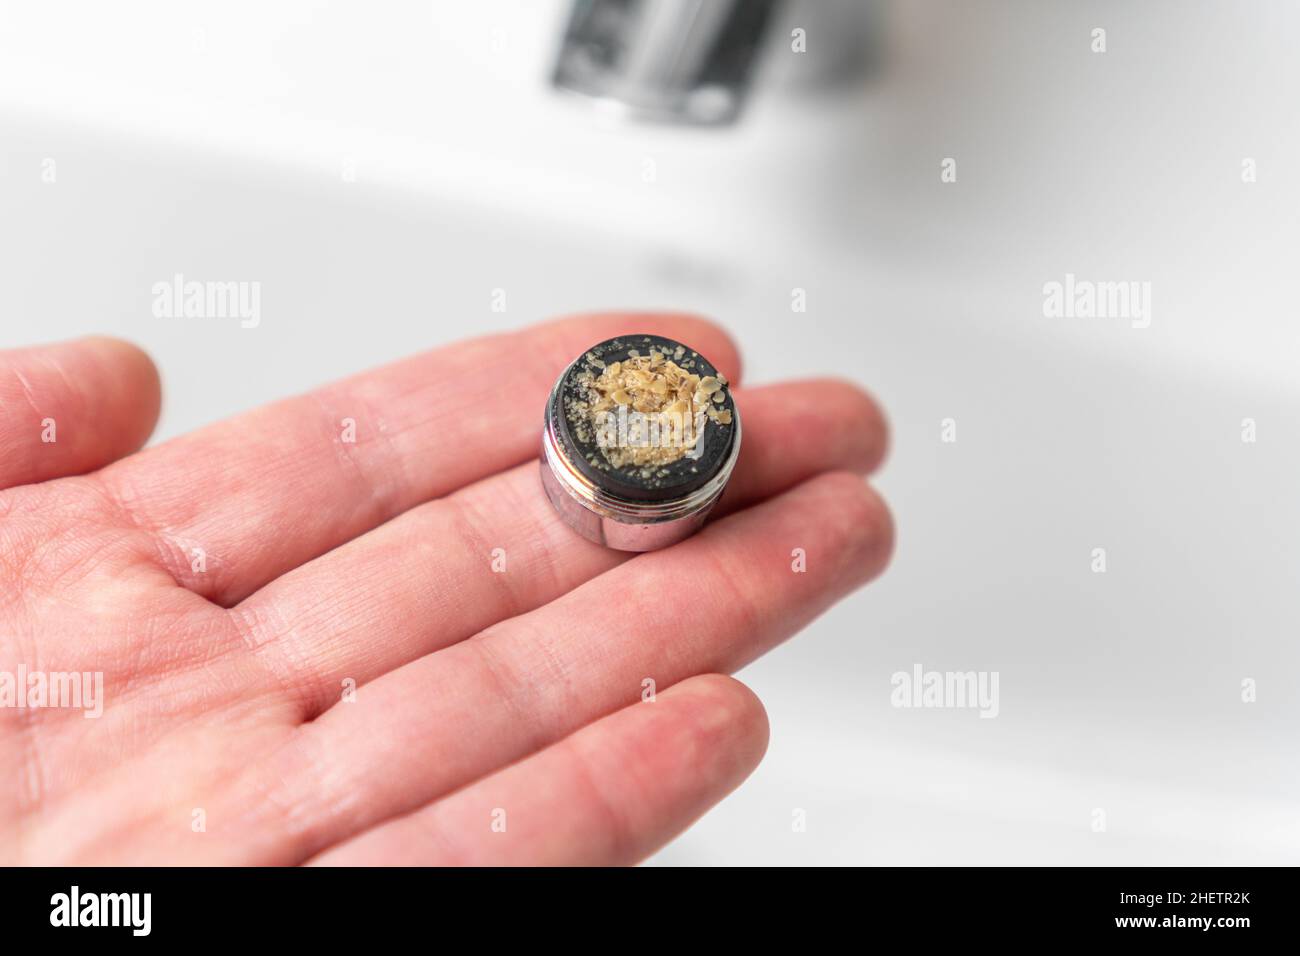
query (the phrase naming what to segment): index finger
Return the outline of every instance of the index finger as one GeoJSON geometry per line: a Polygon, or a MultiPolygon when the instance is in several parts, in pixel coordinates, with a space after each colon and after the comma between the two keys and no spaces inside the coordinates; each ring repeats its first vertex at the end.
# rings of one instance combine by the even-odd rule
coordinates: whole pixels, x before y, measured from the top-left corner
{"type": "Polygon", "coordinates": [[[595,343],[617,335],[643,332],[675,338],[705,355],[735,380],[740,359],[728,335],[711,322],[687,315],[618,313],[576,317],[449,345],[216,424],[121,461],[99,473],[99,479],[136,524],[162,537],[160,553],[176,556],[170,570],[181,583],[223,605],[231,605],[282,574],[414,506],[519,463],[537,453],[543,403],[558,374],[577,355],[595,343]],[[190,556],[196,548],[203,552],[202,571],[195,571],[190,556]]]}
{"type": "Polygon", "coordinates": [[[0,352],[0,489],[91,471],[136,450],[148,437],[159,414],[160,390],[158,374],[147,354],[130,344],[117,339],[95,336],[67,342],[0,352]]]}

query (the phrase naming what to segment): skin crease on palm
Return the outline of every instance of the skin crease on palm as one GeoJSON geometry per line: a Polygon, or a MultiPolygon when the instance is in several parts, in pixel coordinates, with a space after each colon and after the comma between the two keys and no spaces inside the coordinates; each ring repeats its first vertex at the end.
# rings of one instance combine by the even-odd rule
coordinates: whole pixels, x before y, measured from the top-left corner
{"type": "Polygon", "coordinates": [[[617,314],[571,318],[444,347],[143,449],[161,407],[158,371],[138,348],[103,337],[0,353],[0,672],[103,672],[104,704],[98,719],[71,708],[0,708],[0,760],[11,783],[0,790],[0,864],[632,864],[655,851],[738,785],[757,765],[767,744],[767,717],[753,693],[726,675],[765,652],[882,570],[893,546],[890,514],[862,477],[882,460],[887,436],[880,410],[856,385],[823,379],[734,390],[746,427],[741,459],[716,513],[699,534],[667,550],[635,556],[606,550],[575,535],[554,516],[540,486],[536,458],[544,400],[558,372],[589,344],[626,332],[661,334],[690,344],[740,383],[737,347],[716,325],[685,315],[617,314]],[[793,549],[803,548],[807,570],[794,571],[793,549]],[[655,681],[655,700],[643,701],[643,680],[655,681]],[[355,441],[344,441],[344,419],[355,421],[355,441]]]}

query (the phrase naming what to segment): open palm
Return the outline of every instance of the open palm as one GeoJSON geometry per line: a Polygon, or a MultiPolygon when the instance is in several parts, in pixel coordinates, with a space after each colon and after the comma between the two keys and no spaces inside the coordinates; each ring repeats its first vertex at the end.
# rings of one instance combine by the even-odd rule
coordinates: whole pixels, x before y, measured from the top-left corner
{"type": "Polygon", "coordinates": [[[755,767],[766,745],[766,717],[752,693],[725,675],[771,647],[882,569],[892,545],[889,513],[860,477],[883,455],[882,417],[862,391],[841,382],[808,381],[735,391],[746,427],[742,457],[714,520],[698,535],[667,550],[636,556],[603,549],[574,534],[554,516],[540,486],[536,457],[545,395],[563,366],[590,344],[626,332],[660,333],[695,347],[738,382],[736,348],[714,325],[685,316],[615,315],[570,319],[440,349],[235,418],[139,452],[159,412],[158,376],[143,353],[116,340],[92,339],[0,355],[0,674],[103,673],[103,713],[93,720],[74,707],[0,707],[0,760],[13,784],[0,788],[0,863],[442,863],[599,864],[639,861],[736,786],[755,767]]]}

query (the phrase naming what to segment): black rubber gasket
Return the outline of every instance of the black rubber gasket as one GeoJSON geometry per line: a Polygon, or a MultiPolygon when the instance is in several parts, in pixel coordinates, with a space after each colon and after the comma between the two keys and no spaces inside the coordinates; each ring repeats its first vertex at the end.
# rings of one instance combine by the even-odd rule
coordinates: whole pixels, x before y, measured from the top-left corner
{"type": "Polygon", "coordinates": [[[587,479],[607,493],[631,501],[660,502],[680,498],[700,488],[716,475],[729,456],[735,441],[737,419],[730,384],[725,389],[725,399],[717,407],[731,412],[732,424],[726,426],[707,418],[700,440],[701,454],[695,460],[687,457],[657,468],[647,477],[640,466],[613,467],[604,456],[589,428],[570,421],[570,409],[587,399],[587,388],[577,380],[585,370],[598,377],[604,365],[629,358],[632,349],[645,356],[653,348],[695,375],[718,377],[717,369],[705,358],[685,344],[661,336],[636,334],[616,337],[593,346],[576,359],[566,371],[560,384],[555,417],[559,437],[571,462],[587,479]],[[673,356],[679,347],[684,350],[680,361],[673,356]],[[586,440],[579,436],[580,431],[587,435],[586,440]]]}

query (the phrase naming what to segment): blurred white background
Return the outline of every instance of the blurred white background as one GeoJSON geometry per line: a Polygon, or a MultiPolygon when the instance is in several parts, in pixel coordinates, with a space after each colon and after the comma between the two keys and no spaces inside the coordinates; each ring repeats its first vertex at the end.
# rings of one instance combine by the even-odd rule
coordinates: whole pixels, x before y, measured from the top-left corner
{"type": "Polygon", "coordinates": [[[870,68],[850,82],[827,85],[793,56],[815,60],[833,41],[810,25],[805,54],[790,51],[789,31],[808,10],[795,3],[772,27],[756,87],[740,124],[716,130],[613,121],[548,84],[568,2],[159,3],[0,2],[0,346],[104,331],[139,341],[163,367],[166,399],[160,438],[440,342],[581,309],[666,307],[714,315],[742,340],[750,382],[829,372],[875,391],[892,417],[893,453],[878,481],[898,518],[898,553],[887,575],[741,675],[766,702],[774,731],[769,757],[745,786],[655,858],[660,863],[1300,863],[1300,651],[1300,311],[1295,290],[1300,260],[1300,7],[1287,3],[873,2],[870,68]],[[154,318],[151,286],[174,276],[262,283],[262,321],[154,318]],[[1000,673],[1000,714],[891,708],[891,674],[925,669],[1000,673]],[[1150,282],[1152,321],[1044,317],[1043,286],[1069,273],[1093,280],[1150,282]],[[1092,572],[1093,548],[1106,548],[1107,573],[1092,572]],[[957,182],[940,182],[944,158],[956,159],[957,182]],[[792,289],[805,289],[807,312],[792,313],[792,289]],[[1107,52],[1093,52],[1093,28],[1106,29],[1107,52]],[[941,442],[941,421],[952,418],[958,440],[941,442]],[[1242,702],[1244,679],[1257,681],[1257,701],[1242,702]],[[1256,421],[1257,442],[1242,442],[1245,418],[1256,421]],[[505,290],[506,312],[491,311],[494,289],[505,290]]]}

